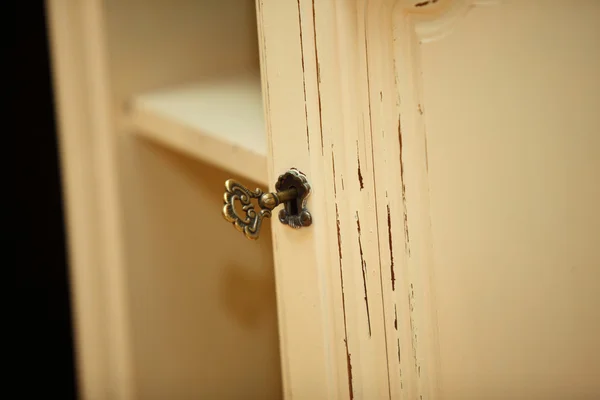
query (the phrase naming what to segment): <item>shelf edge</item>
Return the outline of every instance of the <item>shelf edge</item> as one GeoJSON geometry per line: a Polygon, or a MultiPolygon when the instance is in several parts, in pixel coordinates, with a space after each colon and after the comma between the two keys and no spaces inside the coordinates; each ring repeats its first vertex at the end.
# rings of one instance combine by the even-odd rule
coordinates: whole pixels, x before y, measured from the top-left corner
{"type": "Polygon", "coordinates": [[[127,130],[136,136],[143,137],[164,146],[185,154],[192,158],[209,164],[268,187],[267,161],[266,157],[229,142],[224,141],[190,127],[177,121],[161,115],[155,112],[134,107],[125,118],[127,130]]]}

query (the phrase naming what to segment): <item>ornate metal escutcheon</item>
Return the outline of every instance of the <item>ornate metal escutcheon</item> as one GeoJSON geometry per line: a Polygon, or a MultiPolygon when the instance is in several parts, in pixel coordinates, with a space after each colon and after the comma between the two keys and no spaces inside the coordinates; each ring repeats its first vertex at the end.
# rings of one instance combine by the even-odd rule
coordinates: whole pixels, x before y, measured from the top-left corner
{"type": "Polygon", "coordinates": [[[235,180],[230,179],[225,182],[225,188],[223,214],[224,218],[233,225],[249,239],[258,239],[263,219],[271,216],[271,212],[274,208],[283,203],[284,207],[279,212],[279,221],[297,229],[311,225],[312,221],[312,216],[306,208],[307,199],[311,192],[311,188],[304,174],[297,169],[293,168],[280,176],[275,186],[275,192],[265,193],[259,188],[252,191],[235,180]],[[236,211],[235,200],[239,200],[243,216],[236,211]],[[250,200],[257,199],[260,210],[257,211],[250,200]]]}

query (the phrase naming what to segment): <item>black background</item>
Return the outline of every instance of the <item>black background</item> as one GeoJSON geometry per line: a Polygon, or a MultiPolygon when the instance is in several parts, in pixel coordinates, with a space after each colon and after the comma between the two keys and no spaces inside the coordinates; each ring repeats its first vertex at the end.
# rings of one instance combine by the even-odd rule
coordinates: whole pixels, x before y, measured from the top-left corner
{"type": "Polygon", "coordinates": [[[8,302],[8,307],[16,312],[16,332],[16,340],[9,342],[8,354],[15,355],[16,368],[10,368],[10,375],[17,371],[17,379],[10,382],[17,390],[9,392],[8,398],[47,398],[68,400],[76,398],[76,389],[71,311],[59,158],[56,130],[44,2],[30,0],[12,1],[16,9],[16,18],[6,24],[16,27],[16,42],[11,45],[13,53],[6,58],[13,67],[3,71],[3,77],[16,87],[16,95],[9,100],[12,124],[5,123],[2,138],[16,139],[16,151],[9,145],[5,154],[6,168],[16,181],[16,190],[8,190],[16,195],[17,208],[8,207],[5,211],[16,224],[9,232],[10,241],[15,240],[16,300],[8,302]]]}

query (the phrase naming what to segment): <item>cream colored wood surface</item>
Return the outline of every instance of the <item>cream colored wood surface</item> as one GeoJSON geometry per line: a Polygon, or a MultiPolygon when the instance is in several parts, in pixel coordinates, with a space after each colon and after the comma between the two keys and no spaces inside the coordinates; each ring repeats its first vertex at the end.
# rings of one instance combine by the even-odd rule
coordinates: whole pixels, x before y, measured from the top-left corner
{"type": "Polygon", "coordinates": [[[253,1],[91,1],[48,2],[67,209],[80,382],[83,399],[243,398],[280,398],[299,399],[585,399],[600,398],[600,252],[596,249],[600,234],[600,118],[600,27],[599,1],[488,0],[347,0],[256,1],[257,28],[253,1]],[[291,166],[305,172],[312,186],[312,227],[295,231],[275,221],[257,243],[248,241],[219,217],[223,181],[229,176],[271,183],[291,166]],[[265,181],[255,81],[230,85],[258,67],[260,53],[269,179],[265,181]]]}
{"type": "Polygon", "coordinates": [[[281,390],[272,255],[272,246],[267,225],[259,242],[250,242],[220,216],[225,180],[236,175],[194,161],[150,143],[135,140],[128,152],[131,171],[135,169],[135,180],[128,180],[130,191],[140,195],[135,214],[130,208],[127,220],[136,237],[129,237],[128,247],[130,254],[127,273],[131,277],[128,292],[131,305],[132,342],[138,399],[186,398],[213,398],[236,399],[250,395],[257,398],[276,399],[281,398],[281,390]]]}
{"type": "Polygon", "coordinates": [[[597,209],[600,202],[600,31],[600,3],[596,1],[569,2],[563,1],[507,1],[496,6],[474,8],[465,18],[454,23],[454,31],[446,37],[420,46],[420,59],[414,59],[422,74],[423,133],[427,137],[426,178],[429,190],[430,244],[431,261],[427,267],[436,299],[435,305],[439,335],[439,393],[447,398],[465,399],[494,398],[547,399],[600,398],[600,258],[600,214],[597,209]]]}
{"type": "Polygon", "coordinates": [[[140,134],[172,148],[183,152],[197,159],[235,173],[247,179],[260,182],[264,186],[268,185],[266,161],[267,146],[262,104],[260,77],[258,73],[244,73],[140,95],[133,99],[127,117],[133,128],[140,134]]]}
{"type": "Polygon", "coordinates": [[[130,336],[129,311],[127,297],[121,214],[121,201],[115,162],[116,145],[111,123],[104,41],[104,23],[99,1],[47,1],[50,40],[52,45],[52,64],[57,113],[60,153],[66,212],[71,287],[74,313],[78,386],[82,399],[132,399],[135,394],[130,336]]]}
{"type": "Polygon", "coordinates": [[[376,219],[374,204],[373,166],[366,106],[367,83],[365,77],[364,55],[351,46],[357,42],[347,24],[360,22],[353,2],[318,1],[282,2],[278,0],[258,1],[259,29],[269,151],[270,180],[293,165],[306,173],[314,191],[308,207],[314,218],[311,228],[294,231],[280,224],[274,224],[275,263],[285,398],[295,399],[384,398],[388,396],[388,382],[376,219]]]}
{"type": "Polygon", "coordinates": [[[306,173],[315,191],[309,205],[315,221],[310,231],[292,232],[276,224],[274,228],[275,256],[285,394],[287,398],[530,399],[596,398],[600,396],[600,264],[599,241],[600,167],[600,80],[596,71],[600,70],[600,3],[593,1],[479,1],[301,1],[297,3],[266,0],[258,2],[259,22],[271,179],[293,164],[306,173]]]}
{"type": "MultiPolygon", "coordinates": [[[[73,0],[48,2],[55,78],[60,121],[61,144],[69,226],[69,244],[74,298],[80,390],[83,399],[248,398],[281,398],[281,380],[270,232],[268,226],[258,243],[248,241],[220,217],[225,178],[234,177],[250,185],[258,184],[185,155],[197,155],[198,148],[171,150],[170,134],[181,134],[184,142],[193,140],[173,127],[181,122],[133,107],[135,99],[142,99],[144,107],[156,106],[156,98],[139,96],[203,81],[211,85],[258,69],[256,18],[253,1],[94,1],[73,0]],[[139,131],[156,117],[160,123],[149,127],[160,140],[148,141],[139,131]]],[[[243,115],[232,106],[229,117],[239,125],[256,126],[260,116],[256,111],[256,82],[237,87],[253,102],[243,115]]],[[[229,112],[221,108],[220,122],[229,112]]],[[[260,172],[257,163],[247,167],[260,172]]]]}

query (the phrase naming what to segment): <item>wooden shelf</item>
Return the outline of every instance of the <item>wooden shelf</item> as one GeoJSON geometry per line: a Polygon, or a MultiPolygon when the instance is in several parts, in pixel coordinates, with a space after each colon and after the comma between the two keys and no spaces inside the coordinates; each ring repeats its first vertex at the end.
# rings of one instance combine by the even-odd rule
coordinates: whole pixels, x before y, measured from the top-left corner
{"type": "Polygon", "coordinates": [[[246,73],[139,95],[133,99],[127,119],[135,133],[200,160],[261,184],[268,185],[267,172],[267,145],[261,93],[260,78],[257,73],[246,73]]]}

